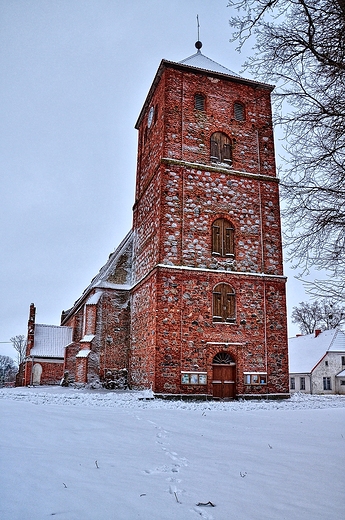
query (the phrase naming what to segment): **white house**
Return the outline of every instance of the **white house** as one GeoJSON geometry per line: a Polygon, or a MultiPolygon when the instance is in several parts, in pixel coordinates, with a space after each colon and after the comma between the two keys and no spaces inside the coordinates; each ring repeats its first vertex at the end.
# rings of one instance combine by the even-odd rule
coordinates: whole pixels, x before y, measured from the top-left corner
{"type": "Polygon", "coordinates": [[[289,339],[289,359],[290,393],[301,392],[315,394],[345,394],[345,333],[338,328],[324,331],[316,330],[314,334],[304,335],[297,336],[289,339]]]}

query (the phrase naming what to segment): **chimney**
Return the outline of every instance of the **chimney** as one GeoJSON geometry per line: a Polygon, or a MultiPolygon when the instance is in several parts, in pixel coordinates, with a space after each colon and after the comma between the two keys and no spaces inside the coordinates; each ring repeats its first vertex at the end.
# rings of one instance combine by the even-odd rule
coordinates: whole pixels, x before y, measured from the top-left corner
{"type": "Polygon", "coordinates": [[[28,325],[27,346],[26,352],[26,356],[30,355],[31,348],[33,348],[34,344],[34,339],[35,321],[36,309],[33,303],[31,303],[30,307],[28,325]]]}
{"type": "Polygon", "coordinates": [[[319,336],[321,333],[322,332],[321,329],[315,329],[314,334],[315,332],[315,338],[319,336]]]}

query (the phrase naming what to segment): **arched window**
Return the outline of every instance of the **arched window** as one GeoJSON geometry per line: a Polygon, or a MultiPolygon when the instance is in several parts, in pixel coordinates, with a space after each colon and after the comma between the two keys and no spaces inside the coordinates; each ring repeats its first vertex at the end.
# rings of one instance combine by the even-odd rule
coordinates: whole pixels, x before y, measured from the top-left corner
{"type": "Polygon", "coordinates": [[[226,352],[220,352],[216,354],[213,359],[212,364],[234,364],[234,361],[230,355],[226,352]]]}
{"type": "Polygon", "coordinates": [[[213,294],[213,322],[235,323],[235,293],[232,287],[228,284],[224,283],[221,283],[214,287],[213,294]]]}
{"type": "Polygon", "coordinates": [[[245,116],[244,105],[238,102],[235,102],[234,105],[234,114],[235,120],[242,121],[246,120],[245,119],[245,116]]]}
{"type": "Polygon", "coordinates": [[[213,222],[212,227],[212,255],[218,255],[222,257],[229,257],[234,256],[234,229],[232,225],[228,220],[224,219],[218,219],[213,222]]]}
{"type": "Polygon", "coordinates": [[[210,143],[211,145],[211,161],[216,162],[226,163],[230,165],[232,164],[232,144],[230,138],[225,134],[221,132],[215,132],[211,137],[210,143]]]}
{"type": "Polygon", "coordinates": [[[201,94],[196,94],[194,100],[194,108],[197,110],[204,111],[205,109],[205,97],[201,94]]]}

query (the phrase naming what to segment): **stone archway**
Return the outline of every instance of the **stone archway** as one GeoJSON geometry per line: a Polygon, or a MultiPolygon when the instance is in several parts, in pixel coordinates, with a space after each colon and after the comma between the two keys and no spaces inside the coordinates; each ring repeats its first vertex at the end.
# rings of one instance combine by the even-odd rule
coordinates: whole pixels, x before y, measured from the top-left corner
{"type": "Polygon", "coordinates": [[[42,372],[42,365],[38,363],[35,363],[33,367],[32,374],[32,384],[35,385],[40,385],[42,372]]]}
{"type": "Polygon", "coordinates": [[[214,356],[212,364],[213,370],[212,386],[213,392],[213,397],[224,399],[233,399],[236,395],[236,364],[228,352],[219,352],[214,356]]]}

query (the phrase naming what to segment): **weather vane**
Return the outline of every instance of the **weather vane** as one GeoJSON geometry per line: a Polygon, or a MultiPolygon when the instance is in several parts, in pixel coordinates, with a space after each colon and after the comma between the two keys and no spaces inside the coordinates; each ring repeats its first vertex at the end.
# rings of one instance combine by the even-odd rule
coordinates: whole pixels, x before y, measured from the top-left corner
{"type": "Polygon", "coordinates": [[[198,39],[196,43],[195,42],[195,46],[199,52],[202,46],[202,42],[200,40],[200,30],[199,17],[197,14],[197,35],[198,39]]]}

